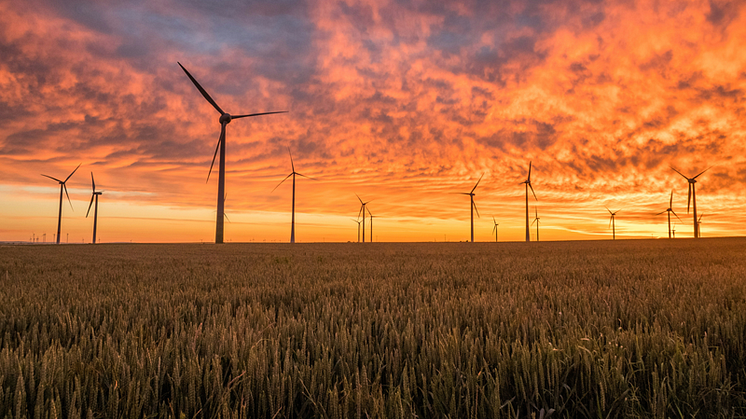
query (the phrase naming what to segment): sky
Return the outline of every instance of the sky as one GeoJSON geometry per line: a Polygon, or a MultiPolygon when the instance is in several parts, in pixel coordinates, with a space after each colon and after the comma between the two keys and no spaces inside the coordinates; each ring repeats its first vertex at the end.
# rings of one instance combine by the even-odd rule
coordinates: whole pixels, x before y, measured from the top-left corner
{"type": "Polygon", "coordinates": [[[41,238],[51,243],[57,226],[60,185],[40,174],[63,179],[81,164],[67,184],[71,202],[63,205],[62,242],[91,242],[91,171],[100,190],[98,236],[101,242],[207,242],[214,241],[218,176],[207,177],[220,129],[219,116],[177,65],[182,63],[226,112],[237,114],[284,110],[289,113],[234,120],[227,127],[225,238],[229,242],[289,242],[292,182],[276,185],[291,172],[289,149],[297,171],[314,179],[298,178],[296,188],[297,242],[356,241],[360,195],[373,215],[374,241],[465,241],[470,233],[469,192],[483,175],[476,192],[475,240],[494,241],[494,222],[500,242],[525,239],[525,178],[531,161],[531,180],[537,199],[529,198],[531,218],[538,212],[541,240],[611,239],[608,209],[616,212],[616,239],[668,237],[666,211],[672,190],[676,237],[692,237],[692,213],[687,214],[687,181],[670,167],[690,177],[711,167],[696,180],[696,198],[703,237],[746,235],[746,48],[746,1],[583,1],[579,0],[415,1],[202,1],[0,1],[0,242],[41,238]]]}

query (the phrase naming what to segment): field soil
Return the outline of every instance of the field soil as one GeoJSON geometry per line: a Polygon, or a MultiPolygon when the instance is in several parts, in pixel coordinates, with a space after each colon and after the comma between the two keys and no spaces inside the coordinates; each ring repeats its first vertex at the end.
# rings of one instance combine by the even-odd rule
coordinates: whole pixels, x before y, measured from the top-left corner
{"type": "Polygon", "coordinates": [[[137,244],[0,246],[0,417],[61,418],[145,417],[334,418],[485,418],[744,417],[746,413],[746,239],[680,239],[577,242],[371,244],[137,244]]]}

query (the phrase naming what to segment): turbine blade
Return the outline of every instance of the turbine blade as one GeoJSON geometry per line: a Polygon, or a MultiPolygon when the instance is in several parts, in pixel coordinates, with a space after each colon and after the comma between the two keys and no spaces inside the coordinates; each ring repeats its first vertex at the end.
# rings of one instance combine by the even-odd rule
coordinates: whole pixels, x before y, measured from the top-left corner
{"type": "Polygon", "coordinates": [[[682,221],[677,214],[672,210],[670,211],[675,215],[677,219],[683,223],[683,219],[682,221]]]}
{"type": "Polygon", "coordinates": [[[67,181],[78,169],[81,165],[82,163],[78,165],[65,180],[63,183],[67,181]]]}
{"type": "Polygon", "coordinates": [[[91,200],[86,214],[86,218],[88,217],[91,207],[94,201],[95,195],[96,194],[93,194],[91,200]]]}
{"type": "Polygon", "coordinates": [[[613,214],[610,218],[609,224],[609,228],[611,228],[612,222],[614,218],[613,214]]]}
{"type": "Polygon", "coordinates": [[[212,169],[214,165],[215,160],[217,156],[219,148],[221,143],[225,138],[226,124],[221,124],[221,133],[218,141],[216,147],[214,155],[211,164],[206,182],[207,183],[211,174],[212,169]]]}
{"type": "Polygon", "coordinates": [[[672,189],[670,197],[669,208],[672,208],[672,203],[673,191],[672,189]]]}
{"type": "Polygon", "coordinates": [[[289,146],[288,148],[288,152],[290,157],[291,163],[291,167],[293,172],[295,172],[294,164],[291,152],[289,146]]]}
{"type": "Polygon", "coordinates": [[[361,205],[358,216],[357,218],[359,219],[361,214],[363,214],[364,217],[364,213],[363,211],[365,207],[363,206],[365,205],[361,205]]]}
{"type": "Polygon", "coordinates": [[[533,161],[530,161],[528,173],[527,180],[527,182],[531,183],[530,182],[531,172],[532,162],[533,161]]]}
{"type": "Polygon", "coordinates": [[[293,175],[292,173],[285,178],[277,185],[273,189],[271,192],[274,192],[282,183],[293,175]]]}
{"type": "Polygon", "coordinates": [[[93,174],[93,172],[91,172],[92,186],[92,190],[95,194],[95,182],[93,174]]]}
{"type": "Polygon", "coordinates": [[[493,215],[492,219],[493,217],[493,223],[497,225],[496,221],[493,215]]]}
{"type": "Polygon", "coordinates": [[[497,225],[496,224],[493,228],[492,232],[493,234],[496,230],[497,225]]]}
{"type": "Polygon", "coordinates": [[[196,80],[181,64],[177,62],[177,63],[183,70],[196,87],[207,101],[218,111],[221,115],[225,113],[216,103],[210,96],[196,80]]]}
{"type": "Polygon", "coordinates": [[[714,166],[711,166],[709,167],[698,174],[691,179],[695,179],[714,166]]]}
{"type": "Polygon", "coordinates": [[[241,118],[257,116],[273,114],[286,113],[288,113],[288,111],[270,111],[272,112],[267,112],[248,114],[233,116],[232,114],[231,117],[233,119],[237,119],[241,118]]]}
{"type": "Polygon", "coordinates": [[[666,211],[663,211],[654,215],[657,215],[655,216],[660,215],[667,212],[669,210],[664,210],[666,211]]]}
{"type": "Polygon", "coordinates": [[[689,178],[672,166],[670,166],[672,170],[673,170],[677,173],[679,174],[686,179],[689,180],[689,178]]]}
{"type": "Polygon", "coordinates": [[[312,180],[318,181],[318,179],[313,178],[296,172],[295,174],[302,177],[312,180]]]}
{"type": "Polygon", "coordinates": [[[471,191],[472,194],[477,187],[483,176],[483,174],[482,174],[472,190],[471,191]]]}
{"type": "Polygon", "coordinates": [[[478,209],[475,202],[472,199],[472,204],[476,213],[479,219],[480,218],[482,217],[480,215],[478,209]]]}
{"type": "Polygon", "coordinates": [[[364,204],[360,197],[356,194],[355,195],[358,199],[360,201],[361,205],[365,205],[364,204]]]}
{"type": "Polygon", "coordinates": [[[529,182],[528,184],[529,188],[530,188],[533,195],[536,201],[538,201],[538,198],[537,198],[533,188],[531,184],[529,182]]]}
{"type": "Polygon", "coordinates": [[[689,213],[690,206],[692,195],[692,185],[693,184],[689,183],[688,194],[687,209],[687,213],[689,213]]]}
{"type": "Polygon", "coordinates": [[[227,213],[224,212],[224,216],[229,223],[233,223],[232,222],[229,218],[227,214],[227,213]]]}
{"type": "Polygon", "coordinates": [[[63,181],[62,185],[63,189],[68,200],[72,210],[74,211],[74,207],[72,205],[67,189],[65,184],[63,181]]]}
{"type": "Polygon", "coordinates": [[[56,181],[60,183],[64,183],[62,181],[58,179],[47,175],[41,174],[43,176],[51,179],[56,181]]]}
{"type": "Polygon", "coordinates": [[[609,213],[613,215],[613,213],[609,210],[611,209],[607,209],[609,208],[605,206],[605,207],[609,213]]]}

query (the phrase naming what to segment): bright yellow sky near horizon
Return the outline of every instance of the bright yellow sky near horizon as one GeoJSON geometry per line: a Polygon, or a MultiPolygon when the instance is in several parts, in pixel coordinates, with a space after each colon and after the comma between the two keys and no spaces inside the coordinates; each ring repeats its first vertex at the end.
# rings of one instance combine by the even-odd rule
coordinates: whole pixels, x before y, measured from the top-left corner
{"type": "Polygon", "coordinates": [[[297,242],[357,241],[358,194],[372,203],[374,241],[466,241],[470,235],[469,192],[482,174],[476,193],[475,241],[494,241],[493,216],[502,242],[525,239],[525,178],[530,160],[537,200],[529,199],[531,219],[538,210],[541,240],[611,239],[608,208],[616,212],[617,239],[668,237],[666,211],[672,190],[676,237],[692,237],[692,213],[687,214],[687,183],[671,166],[691,176],[711,167],[697,179],[697,205],[703,237],[746,235],[746,51],[746,6],[738,2],[509,1],[487,5],[470,2],[265,2],[212,9],[201,3],[152,2],[109,4],[84,0],[53,2],[41,0],[32,4],[0,4],[0,241],[26,241],[37,235],[50,243],[57,228],[59,185],[40,174],[64,178],[80,163],[67,185],[74,210],[64,201],[61,241],[91,242],[93,216],[85,217],[91,195],[91,171],[100,190],[98,236],[101,242],[213,242],[215,235],[217,172],[205,182],[220,129],[218,114],[199,93],[176,63],[180,61],[226,111],[234,114],[286,110],[290,113],[235,120],[227,126],[226,242],[290,241],[291,181],[273,189],[291,171],[288,148],[292,151],[296,170],[315,179],[297,179],[297,242]]]}

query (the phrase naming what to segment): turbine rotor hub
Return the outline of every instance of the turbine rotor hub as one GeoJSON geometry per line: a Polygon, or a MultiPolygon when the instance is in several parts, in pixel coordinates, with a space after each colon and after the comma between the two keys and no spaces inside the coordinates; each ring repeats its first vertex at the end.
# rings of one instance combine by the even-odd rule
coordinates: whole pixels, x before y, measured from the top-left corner
{"type": "Polygon", "coordinates": [[[226,123],[224,124],[230,123],[232,119],[231,115],[227,113],[223,113],[219,119],[219,121],[221,124],[226,123]]]}

